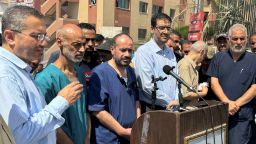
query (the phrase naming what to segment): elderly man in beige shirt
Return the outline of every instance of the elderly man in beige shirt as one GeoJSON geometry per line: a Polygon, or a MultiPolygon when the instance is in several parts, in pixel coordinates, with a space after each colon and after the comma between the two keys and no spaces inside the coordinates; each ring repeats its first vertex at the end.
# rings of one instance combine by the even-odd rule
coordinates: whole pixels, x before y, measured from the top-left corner
{"type": "Polygon", "coordinates": [[[207,94],[208,90],[207,84],[205,83],[199,85],[199,75],[197,70],[197,66],[200,66],[202,61],[204,58],[207,52],[207,45],[202,41],[198,41],[193,44],[192,45],[189,53],[183,58],[178,62],[178,66],[180,77],[186,82],[194,89],[198,91],[196,92],[198,93],[192,92],[183,85],[181,87],[182,91],[183,99],[184,106],[192,106],[196,103],[198,102],[199,97],[203,97],[207,94]]]}
{"type": "Polygon", "coordinates": [[[9,129],[1,115],[0,116],[0,144],[15,144],[14,138],[13,137],[9,129]]]}

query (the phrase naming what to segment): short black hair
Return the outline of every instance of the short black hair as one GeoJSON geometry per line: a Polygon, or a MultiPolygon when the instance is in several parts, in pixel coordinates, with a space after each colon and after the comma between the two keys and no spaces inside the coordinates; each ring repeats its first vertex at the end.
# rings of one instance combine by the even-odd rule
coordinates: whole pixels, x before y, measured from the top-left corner
{"type": "Polygon", "coordinates": [[[152,16],[151,21],[151,25],[154,29],[156,27],[157,21],[158,20],[167,20],[171,23],[172,22],[171,17],[170,18],[167,14],[163,13],[156,13],[156,14],[152,16]]]}
{"type": "Polygon", "coordinates": [[[251,42],[251,37],[256,36],[256,32],[255,32],[250,36],[250,40],[251,42]]]}
{"type": "Polygon", "coordinates": [[[93,24],[85,23],[79,23],[78,26],[82,29],[94,30],[96,32],[95,26],[91,25],[93,24]]]}
{"type": "Polygon", "coordinates": [[[181,39],[181,34],[177,31],[176,30],[172,30],[171,34],[170,32],[170,37],[173,35],[179,36],[181,39]]]}
{"type": "Polygon", "coordinates": [[[97,42],[101,42],[105,40],[103,39],[105,39],[103,35],[99,34],[96,34],[95,41],[97,42]]]}
{"type": "Polygon", "coordinates": [[[192,44],[192,42],[188,40],[182,40],[181,42],[181,46],[184,44],[192,44]]]}

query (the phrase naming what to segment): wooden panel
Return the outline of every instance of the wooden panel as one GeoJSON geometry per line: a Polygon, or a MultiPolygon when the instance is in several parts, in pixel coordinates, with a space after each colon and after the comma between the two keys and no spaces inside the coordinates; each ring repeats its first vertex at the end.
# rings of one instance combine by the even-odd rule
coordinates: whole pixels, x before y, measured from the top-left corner
{"type": "Polygon", "coordinates": [[[131,144],[168,144],[166,143],[173,144],[184,144],[184,138],[191,135],[223,124],[227,124],[228,120],[228,108],[227,104],[224,104],[220,102],[214,101],[207,101],[211,105],[193,110],[182,112],[157,111],[148,112],[142,115],[135,123],[132,129],[131,144]]]}

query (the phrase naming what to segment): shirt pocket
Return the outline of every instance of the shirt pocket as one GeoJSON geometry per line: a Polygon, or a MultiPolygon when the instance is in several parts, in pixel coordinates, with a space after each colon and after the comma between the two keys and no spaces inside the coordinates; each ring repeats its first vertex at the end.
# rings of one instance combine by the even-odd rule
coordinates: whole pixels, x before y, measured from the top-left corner
{"type": "Polygon", "coordinates": [[[242,71],[241,69],[241,72],[239,76],[239,80],[241,84],[246,85],[249,83],[251,83],[250,77],[251,79],[251,73],[247,71],[242,71]]]}

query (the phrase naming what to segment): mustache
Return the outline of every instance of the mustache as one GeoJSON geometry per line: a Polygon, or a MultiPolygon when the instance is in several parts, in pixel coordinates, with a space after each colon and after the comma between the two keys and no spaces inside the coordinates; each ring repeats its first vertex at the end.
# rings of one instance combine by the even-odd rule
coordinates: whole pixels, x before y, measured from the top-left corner
{"type": "Polygon", "coordinates": [[[121,58],[121,60],[131,60],[131,57],[126,56],[126,57],[121,58]]]}

